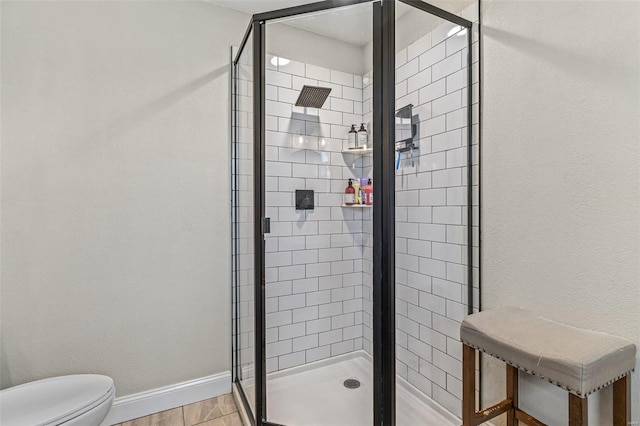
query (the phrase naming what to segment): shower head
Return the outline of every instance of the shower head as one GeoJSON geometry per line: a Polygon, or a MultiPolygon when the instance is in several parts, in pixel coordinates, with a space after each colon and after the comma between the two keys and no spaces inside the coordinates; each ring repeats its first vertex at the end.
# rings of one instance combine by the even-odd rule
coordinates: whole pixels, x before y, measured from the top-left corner
{"type": "Polygon", "coordinates": [[[295,104],[297,106],[316,108],[321,108],[325,102],[330,93],[332,89],[323,87],[311,86],[304,85],[301,91],[295,104]]]}

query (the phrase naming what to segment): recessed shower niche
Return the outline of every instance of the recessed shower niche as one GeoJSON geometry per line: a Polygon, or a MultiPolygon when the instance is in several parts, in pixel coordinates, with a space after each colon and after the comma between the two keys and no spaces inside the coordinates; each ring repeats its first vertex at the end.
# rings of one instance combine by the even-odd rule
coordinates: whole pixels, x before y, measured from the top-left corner
{"type": "Polygon", "coordinates": [[[255,15],[233,58],[233,141],[234,389],[255,424],[314,425],[434,425],[459,424],[462,370],[458,326],[464,316],[478,306],[477,186],[478,182],[477,98],[477,2],[462,2],[459,10],[445,11],[421,1],[356,1],[315,3],[255,15]],[[301,209],[301,190],[314,196],[301,209]]]}

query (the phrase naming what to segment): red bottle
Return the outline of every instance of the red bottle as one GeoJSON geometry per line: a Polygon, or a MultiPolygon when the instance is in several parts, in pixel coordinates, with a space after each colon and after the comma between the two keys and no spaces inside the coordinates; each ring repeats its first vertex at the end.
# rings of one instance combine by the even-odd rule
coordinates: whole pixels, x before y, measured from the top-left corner
{"type": "Polygon", "coordinates": [[[353,180],[349,178],[348,185],[348,186],[345,191],[344,198],[344,204],[350,206],[354,204],[355,204],[356,197],[355,193],[355,189],[352,184],[353,184],[353,180]]]}
{"type": "Polygon", "coordinates": [[[364,186],[365,200],[365,204],[368,205],[372,205],[373,203],[373,190],[372,181],[373,180],[369,179],[368,184],[364,186]]]}

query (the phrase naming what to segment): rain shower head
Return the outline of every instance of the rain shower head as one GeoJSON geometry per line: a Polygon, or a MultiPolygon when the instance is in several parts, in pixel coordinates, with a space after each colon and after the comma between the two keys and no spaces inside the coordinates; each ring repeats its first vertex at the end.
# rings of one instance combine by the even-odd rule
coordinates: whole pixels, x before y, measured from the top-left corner
{"type": "Polygon", "coordinates": [[[304,85],[301,91],[295,104],[297,106],[316,108],[321,108],[325,102],[331,91],[331,88],[304,85]]]}

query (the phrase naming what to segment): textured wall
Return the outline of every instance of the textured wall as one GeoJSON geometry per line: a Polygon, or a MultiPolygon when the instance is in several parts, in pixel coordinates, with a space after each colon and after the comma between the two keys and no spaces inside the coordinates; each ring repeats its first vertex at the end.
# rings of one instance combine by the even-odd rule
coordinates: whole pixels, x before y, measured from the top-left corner
{"type": "Polygon", "coordinates": [[[286,22],[270,22],[266,27],[266,51],[272,54],[294,59],[299,61],[353,74],[362,74],[366,68],[365,62],[361,47],[341,41],[336,38],[327,37],[287,25],[286,22]]]}
{"type": "Polygon", "coordinates": [[[119,396],[229,370],[230,316],[228,86],[229,46],[242,38],[247,16],[200,2],[2,2],[2,387],[60,374],[95,372],[114,377],[119,396]]]}
{"type": "MultiPolygon", "coordinates": [[[[640,2],[510,2],[487,1],[483,3],[483,180],[483,278],[482,287],[483,309],[507,305],[525,306],[558,321],[624,336],[640,345],[640,2]]],[[[521,384],[523,405],[549,424],[566,425],[566,392],[536,380],[521,384]]],[[[486,402],[503,397],[503,367],[492,364],[483,373],[486,402]]],[[[592,424],[610,424],[611,392],[605,389],[601,401],[591,397],[592,424]]],[[[640,422],[640,382],[637,371],[633,376],[633,421],[640,422]]]]}

